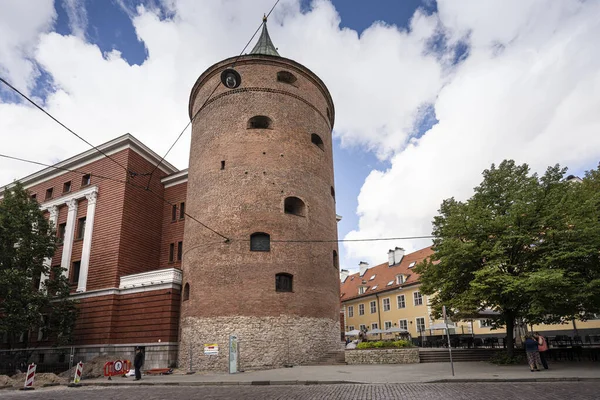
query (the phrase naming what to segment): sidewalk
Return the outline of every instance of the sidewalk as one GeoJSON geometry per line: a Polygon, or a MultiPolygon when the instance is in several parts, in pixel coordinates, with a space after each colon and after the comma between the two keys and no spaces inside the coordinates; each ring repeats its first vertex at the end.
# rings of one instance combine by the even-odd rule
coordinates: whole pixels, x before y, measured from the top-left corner
{"type": "Polygon", "coordinates": [[[295,384],[390,383],[465,382],[481,382],[494,381],[498,382],[529,381],[582,381],[589,380],[600,381],[600,363],[572,362],[552,363],[549,370],[531,373],[527,365],[511,366],[498,366],[485,362],[463,362],[454,364],[456,376],[452,377],[449,363],[434,363],[391,365],[344,365],[322,366],[301,366],[290,368],[244,372],[236,374],[200,372],[191,375],[179,374],[160,376],[145,376],[138,382],[131,377],[127,378],[115,377],[110,381],[105,378],[82,380],[83,385],[219,385],[260,385],[295,384]]]}

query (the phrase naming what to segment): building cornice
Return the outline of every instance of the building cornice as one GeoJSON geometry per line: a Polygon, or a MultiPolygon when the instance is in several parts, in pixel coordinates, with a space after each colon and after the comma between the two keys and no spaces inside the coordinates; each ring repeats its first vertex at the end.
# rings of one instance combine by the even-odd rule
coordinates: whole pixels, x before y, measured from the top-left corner
{"type": "Polygon", "coordinates": [[[182,281],[182,271],[175,268],[167,268],[169,269],[164,269],[147,272],[124,276],[120,278],[120,282],[119,289],[127,289],[143,287],[162,284],[176,284],[181,285],[182,281]]]}
{"type": "Polygon", "coordinates": [[[183,170],[167,176],[161,179],[161,182],[165,188],[171,187],[179,184],[186,183],[188,180],[188,169],[184,169],[186,170],[183,170]]]}
{"type": "MultiPolygon", "coordinates": [[[[106,157],[95,149],[90,149],[58,163],[18,180],[26,189],[48,180],[67,173],[66,169],[71,170],[77,170],[91,163],[106,157]]],[[[130,134],[126,134],[96,147],[107,155],[112,155],[117,153],[126,149],[131,149],[148,161],[155,165],[163,158],[130,134]]],[[[168,174],[173,174],[180,171],[164,159],[158,168],[168,174]]],[[[14,183],[12,183],[0,188],[0,198],[6,188],[14,187],[14,183]]]]}

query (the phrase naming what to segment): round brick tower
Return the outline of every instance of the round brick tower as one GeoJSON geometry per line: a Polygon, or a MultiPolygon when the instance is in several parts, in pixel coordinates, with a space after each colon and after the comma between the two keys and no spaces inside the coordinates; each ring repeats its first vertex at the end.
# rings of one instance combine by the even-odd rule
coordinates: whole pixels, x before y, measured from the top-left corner
{"type": "Polygon", "coordinates": [[[200,111],[192,125],[187,200],[187,213],[231,240],[227,241],[190,218],[185,223],[183,264],[183,286],[180,327],[179,364],[188,368],[191,353],[193,370],[226,370],[228,366],[228,343],[230,334],[239,337],[240,367],[246,369],[314,362],[330,352],[340,350],[340,295],[333,163],[331,134],[334,121],[334,106],[328,90],[319,77],[299,63],[279,56],[268,35],[265,22],[260,39],[250,54],[221,61],[208,68],[198,79],[192,90],[189,103],[190,118],[200,111]],[[221,72],[233,66],[241,78],[241,85],[232,89],[221,83],[221,72]],[[219,355],[204,355],[204,344],[219,344],[219,355]],[[206,102],[216,85],[216,90],[206,102]]]}

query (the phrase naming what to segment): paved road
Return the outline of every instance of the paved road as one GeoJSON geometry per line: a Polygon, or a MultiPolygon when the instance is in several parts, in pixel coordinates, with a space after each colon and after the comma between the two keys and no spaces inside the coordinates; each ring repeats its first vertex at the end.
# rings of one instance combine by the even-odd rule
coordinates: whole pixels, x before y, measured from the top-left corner
{"type": "Polygon", "coordinates": [[[583,400],[597,400],[600,396],[600,382],[548,382],[544,383],[453,383],[421,384],[321,385],[295,386],[291,385],[279,386],[255,386],[243,385],[221,386],[176,386],[102,387],[73,388],[55,387],[26,392],[0,390],[0,399],[29,399],[78,400],[135,399],[152,400],[175,399],[251,399],[268,400],[277,399],[310,400],[333,399],[417,399],[421,400],[460,399],[470,400],[477,399],[495,400],[518,399],[529,400],[539,398],[546,400],[572,399],[583,400]]]}

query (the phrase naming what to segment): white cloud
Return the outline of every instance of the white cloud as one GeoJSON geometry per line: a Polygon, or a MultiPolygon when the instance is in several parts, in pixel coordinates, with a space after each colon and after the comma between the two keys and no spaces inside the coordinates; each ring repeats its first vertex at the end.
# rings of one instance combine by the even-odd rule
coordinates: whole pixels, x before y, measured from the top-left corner
{"type": "Polygon", "coordinates": [[[33,87],[39,72],[32,60],[35,47],[39,39],[40,34],[50,29],[56,17],[53,5],[53,0],[40,0],[35,3],[35,9],[32,11],[32,4],[21,0],[6,0],[2,2],[0,16],[0,75],[18,87],[27,92],[33,87]]]}
{"type": "MultiPolygon", "coordinates": [[[[457,68],[448,84],[441,90],[435,103],[435,110],[439,123],[404,151],[393,156],[390,170],[370,173],[360,193],[358,211],[360,217],[359,228],[349,234],[346,238],[420,235],[431,233],[431,221],[443,199],[453,196],[463,200],[472,194],[472,188],[480,182],[482,170],[507,158],[529,163],[536,172],[558,162],[573,169],[595,168],[600,157],[600,55],[595,49],[600,32],[600,4],[596,2],[552,1],[523,2],[439,2],[440,21],[458,37],[468,32],[472,45],[468,59],[457,68]]],[[[398,244],[412,250],[428,245],[429,241],[401,241],[397,243],[351,243],[346,245],[349,258],[366,258],[374,262],[383,262],[388,248],[398,244]]]]}
{"type": "Polygon", "coordinates": [[[85,33],[87,29],[88,21],[87,15],[87,11],[85,7],[85,0],[63,0],[62,4],[67,14],[69,22],[69,26],[73,35],[77,36],[79,38],[85,38],[85,33]]]}
{"type": "MultiPolygon", "coordinates": [[[[340,28],[340,17],[328,0],[315,0],[309,12],[301,13],[299,0],[282,0],[268,22],[270,33],[281,54],[305,64],[326,82],[336,102],[336,134],[346,146],[359,146],[392,163],[387,171],[373,171],[364,183],[358,200],[359,226],[347,238],[423,235],[431,232],[430,222],[443,197],[468,198],[483,169],[507,157],[530,163],[537,171],[556,161],[574,168],[593,167],[600,155],[600,97],[600,56],[596,50],[596,38],[600,36],[599,3],[559,0],[503,1],[439,1],[437,14],[414,13],[408,30],[377,23],[359,35],[353,30],[340,28]],[[466,37],[470,44],[469,57],[458,66],[448,67],[453,51],[433,55],[428,44],[443,31],[450,47],[466,37]],[[433,104],[439,123],[418,139],[412,138],[415,120],[424,104],[433,104]]],[[[238,53],[272,5],[272,0],[249,1],[237,0],[201,2],[193,0],[168,0],[132,9],[130,0],[116,1],[131,17],[138,37],[148,49],[148,59],[141,65],[128,66],[117,50],[104,54],[82,34],[67,36],[47,32],[55,17],[53,7],[37,10],[32,17],[16,0],[10,8],[10,24],[1,23],[6,13],[0,14],[0,65],[17,86],[32,88],[38,64],[52,77],[53,87],[45,103],[49,111],[96,145],[129,131],[159,153],[164,153],[188,120],[187,103],[192,84],[210,64],[238,53]]],[[[30,106],[0,103],[0,130],[3,134],[2,152],[52,163],[89,148],[30,106]]],[[[428,244],[424,241],[347,243],[342,265],[348,268],[362,259],[375,263],[385,261],[387,248],[401,245],[408,250],[428,244]]],[[[37,167],[0,159],[0,182],[7,182],[35,171],[37,167]]],[[[186,167],[189,150],[189,130],[167,159],[182,168],[186,167]]],[[[69,20],[74,27],[85,27],[85,13],[69,20]]]]}

